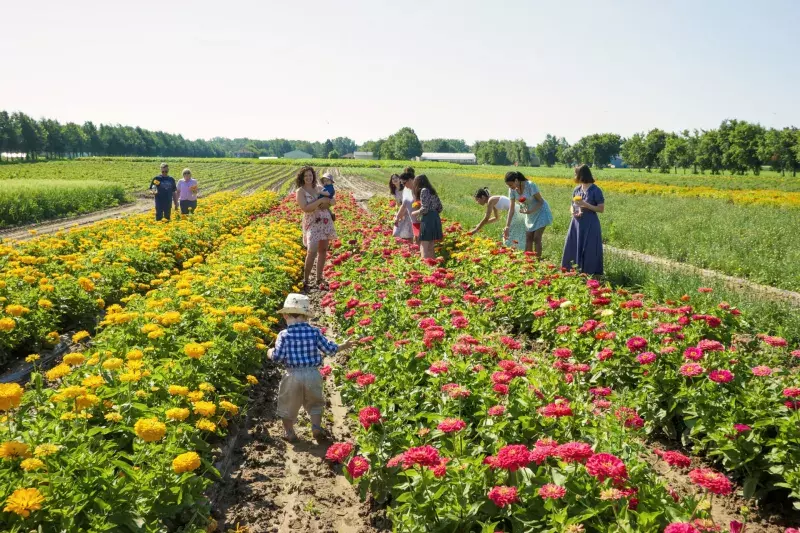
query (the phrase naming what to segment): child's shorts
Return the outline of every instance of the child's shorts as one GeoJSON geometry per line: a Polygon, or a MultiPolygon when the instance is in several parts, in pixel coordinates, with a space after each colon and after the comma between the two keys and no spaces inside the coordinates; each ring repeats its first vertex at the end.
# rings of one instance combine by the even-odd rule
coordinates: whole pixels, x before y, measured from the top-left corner
{"type": "Polygon", "coordinates": [[[419,237],[420,233],[420,227],[421,223],[417,222],[412,222],[412,232],[414,236],[415,237],[419,237]]]}
{"type": "Polygon", "coordinates": [[[279,386],[277,408],[277,415],[282,419],[296,422],[301,405],[309,415],[321,415],[325,405],[325,401],[323,393],[323,379],[318,368],[314,367],[302,367],[300,368],[287,368],[287,373],[282,379],[279,386]]]}

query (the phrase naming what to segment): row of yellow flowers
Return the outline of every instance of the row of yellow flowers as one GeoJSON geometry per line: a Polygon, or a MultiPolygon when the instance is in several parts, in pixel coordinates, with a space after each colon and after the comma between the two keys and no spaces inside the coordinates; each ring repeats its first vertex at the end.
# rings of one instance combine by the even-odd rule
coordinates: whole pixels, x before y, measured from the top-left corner
{"type": "MultiPolygon", "coordinates": [[[[673,196],[691,198],[704,198],[728,201],[734,204],[800,208],[800,192],[765,189],[737,190],[720,189],[704,186],[688,186],[668,185],[627,181],[616,181],[612,179],[603,179],[601,185],[604,191],[609,191],[627,194],[642,195],[673,196]]],[[[540,185],[575,187],[573,179],[555,177],[531,177],[533,181],[540,185]]],[[[503,179],[505,175],[492,173],[459,173],[458,176],[480,179],[503,179]]]]}
{"type": "MultiPolygon", "coordinates": [[[[131,530],[151,532],[183,528],[187,533],[206,529],[210,512],[202,493],[218,474],[210,462],[213,442],[241,410],[247,387],[258,382],[253,375],[264,361],[267,347],[274,337],[275,312],[301,275],[303,260],[299,228],[270,215],[248,226],[241,234],[221,237],[219,249],[207,256],[205,262],[188,262],[185,269],[166,278],[158,288],[123,298],[124,302],[108,306],[98,334],[87,343],[87,334],[79,333],[75,338],[87,344],[82,352],[70,353],[53,369],[35,373],[25,389],[15,385],[0,386],[0,410],[6,411],[0,427],[0,530],[83,531],[131,530]]],[[[274,203],[275,195],[261,196],[262,205],[274,203]]]]}
{"type": "Polygon", "coordinates": [[[212,250],[220,237],[247,225],[263,204],[264,196],[235,197],[231,192],[212,196],[204,200],[207,205],[201,214],[176,219],[171,222],[154,222],[149,214],[105,221],[82,229],[76,229],[22,243],[0,244],[0,368],[12,357],[58,341],[58,331],[64,327],[90,328],[101,309],[127,295],[148,290],[161,284],[182,264],[202,261],[202,256],[212,250]]]}

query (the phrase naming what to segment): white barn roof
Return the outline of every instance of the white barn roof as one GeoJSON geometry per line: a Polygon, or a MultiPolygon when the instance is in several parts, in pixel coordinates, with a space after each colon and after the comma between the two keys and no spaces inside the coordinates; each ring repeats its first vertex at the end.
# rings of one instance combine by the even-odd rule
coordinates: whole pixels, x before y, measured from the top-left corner
{"type": "Polygon", "coordinates": [[[422,153],[419,160],[432,159],[437,159],[458,160],[471,161],[476,159],[476,155],[469,153],[422,153]]]}

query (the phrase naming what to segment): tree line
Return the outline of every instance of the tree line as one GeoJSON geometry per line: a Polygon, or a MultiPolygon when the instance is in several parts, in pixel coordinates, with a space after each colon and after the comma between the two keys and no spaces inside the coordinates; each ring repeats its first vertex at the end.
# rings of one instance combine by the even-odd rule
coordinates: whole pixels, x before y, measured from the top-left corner
{"type": "Polygon", "coordinates": [[[91,120],[81,124],[70,122],[63,124],[51,119],[36,120],[22,112],[0,111],[0,153],[25,153],[27,159],[36,161],[42,155],[51,159],[86,155],[97,156],[153,156],[176,157],[232,157],[238,155],[247,157],[270,156],[278,157],[293,150],[303,150],[319,158],[337,157],[354,151],[356,144],[352,139],[341,137],[323,142],[312,142],[282,139],[256,140],[246,138],[230,139],[219,137],[208,140],[190,140],[178,135],[129,126],[102,124],[96,126],[91,120]]]}

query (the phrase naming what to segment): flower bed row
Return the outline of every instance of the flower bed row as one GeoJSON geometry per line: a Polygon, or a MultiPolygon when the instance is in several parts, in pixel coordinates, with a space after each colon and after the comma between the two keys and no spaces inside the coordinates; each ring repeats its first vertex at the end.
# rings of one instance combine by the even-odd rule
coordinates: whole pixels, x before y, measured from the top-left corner
{"type": "MultiPolygon", "coordinates": [[[[616,292],[484,240],[463,240],[455,227],[441,247],[446,260],[423,265],[412,250],[396,246],[387,225],[354,210],[341,211],[336,226],[346,243],[333,260],[329,275],[335,279],[323,305],[333,310],[339,327],[361,338],[361,347],[352,354],[346,367],[334,371],[344,386],[343,398],[359,412],[358,448],[343,442],[329,449],[329,459],[344,462],[363,490],[390,501],[390,514],[398,530],[485,531],[691,531],[727,527],[708,523],[709,500],[676,493],[661,482],[643,458],[656,459],[642,443],[644,433],[666,425],[655,406],[666,399],[681,402],[680,386],[699,387],[694,399],[698,419],[686,434],[690,441],[700,444],[699,418],[707,425],[711,400],[701,404],[697,398],[711,386],[749,394],[750,379],[725,384],[706,378],[704,383],[668,381],[657,369],[682,356],[684,345],[699,349],[709,370],[730,370],[730,353],[722,358],[717,346],[742,325],[734,309],[710,307],[710,297],[701,294],[687,302],[657,305],[641,296],[616,292]],[[529,346],[502,332],[523,328],[537,340],[529,346]],[[677,308],[694,305],[687,323],[677,308]]],[[[790,353],[772,345],[781,341],[769,338],[737,345],[737,365],[772,357],[792,365],[790,353]]],[[[713,470],[695,469],[690,478],[709,494],[727,494],[733,487],[727,477],[713,470]]],[[[676,468],[686,468],[689,458],[672,451],[659,455],[676,468]]],[[[794,415],[772,394],[772,410],[789,421],[794,415]]],[[[726,417],[746,416],[734,398],[727,406],[726,417]]],[[[747,435],[725,442],[738,447],[759,430],[756,421],[747,435]]],[[[739,474],[740,462],[725,464],[739,474]]],[[[772,450],[790,451],[773,442],[772,450]]]]}
{"type": "Polygon", "coordinates": [[[188,261],[200,261],[222,236],[239,232],[264,205],[266,197],[262,194],[236,198],[227,192],[206,198],[204,211],[190,217],[178,217],[170,223],[154,223],[150,214],[105,221],[87,227],[11,245],[0,245],[0,370],[13,355],[24,355],[44,344],[58,342],[58,331],[67,325],[90,330],[104,305],[116,303],[125,295],[145,291],[157,286],[188,261]]]}
{"type": "MultiPolygon", "coordinates": [[[[246,388],[257,381],[250,374],[261,368],[276,319],[274,313],[299,278],[304,263],[298,228],[271,214],[249,226],[239,236],[224,236],[218,250],[169,278],[147,294],[127,296],[123,305],[109,306],[99,332],[84,352],[67,354],[60,365],[33,376],[25,391],[15,385],[0,385],[0,410],[7,411],[0,428],[0,522],[3,530],[22,531],[126,531],[205,530],[210,510],[201,494],[218,474],[210,463],[212,444],[237,414],[245,400],[246,388]]],[[[273,201],[275,195],[261,196],[262,207],[273,201]]]]}

